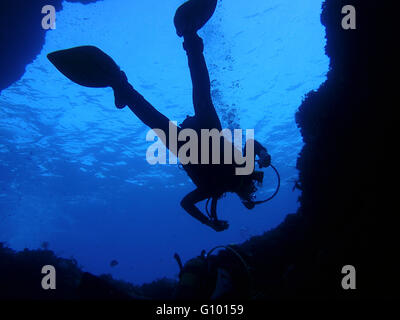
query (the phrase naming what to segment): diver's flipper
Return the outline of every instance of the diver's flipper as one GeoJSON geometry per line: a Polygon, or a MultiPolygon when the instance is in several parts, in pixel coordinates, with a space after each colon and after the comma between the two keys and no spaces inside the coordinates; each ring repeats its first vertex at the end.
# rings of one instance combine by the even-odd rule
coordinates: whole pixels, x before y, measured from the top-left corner
{"type": "Polygon", "coordinates": [[[48,54],[47,56],[50,61],[61,73],[74,82],[83,86],[90,87],[95,87],[99,88],[112,86],[120,81],[125,76],[113,59],[98,48],[93,46],[81,46],[69,49],[57,51],[48,54]]]}
{"type": "Polygon", "coordinates": [[[216,8],[217,2],[219,0],[189,0],[180,6],[177,10],[174,17],[174,23],[176,30],[178,36],[180,37],[187,33],[193,33],[202,28],[212,16],[216,8]]]}

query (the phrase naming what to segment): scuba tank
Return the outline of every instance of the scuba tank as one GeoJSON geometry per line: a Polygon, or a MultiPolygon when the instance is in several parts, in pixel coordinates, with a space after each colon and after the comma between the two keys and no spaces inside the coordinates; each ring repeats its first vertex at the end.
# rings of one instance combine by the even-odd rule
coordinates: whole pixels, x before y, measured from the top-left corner
{"type": "Polygon", "coordinates": [[[249,297],[253,283],[249,268],[246,262],[238,252],[230,246],[216,246],[206,254],[203,249],[201,255],[188,261],[184,266],[178,254],[173,255],[177,261],[180,268],[179,279],[179,283],[175,298],[192,300],[197,299],[214,299],[239,298],[245,298],[249,297]],[[226,251],[221,252],[217,255],[211,255],[216,249],[226,249],[226,251]]]}
{"type": "Polygon", "coordinates": [[[179,256],[176,252],[174,257],[177,261],[180,268],[179,279],[179,284],[175,296],[176,299],[181,300],[192,300],[209,298],[212,294],[214,289],[216,278],[216,274],[209,271],[209,262],[205,255],[205,251],[203,250],[200,256],[191,259],[183,265],[179,256]]]}

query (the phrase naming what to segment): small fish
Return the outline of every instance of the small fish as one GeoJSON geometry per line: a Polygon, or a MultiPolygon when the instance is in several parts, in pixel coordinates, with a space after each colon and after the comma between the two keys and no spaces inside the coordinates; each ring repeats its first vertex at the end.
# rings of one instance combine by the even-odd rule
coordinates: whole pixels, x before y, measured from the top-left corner
{"type": "Polygon", "coordinates": [[[110,266],[113,267],[117,266],[119,264],[117,260],[113,260],[110,262],[110,266]]]}

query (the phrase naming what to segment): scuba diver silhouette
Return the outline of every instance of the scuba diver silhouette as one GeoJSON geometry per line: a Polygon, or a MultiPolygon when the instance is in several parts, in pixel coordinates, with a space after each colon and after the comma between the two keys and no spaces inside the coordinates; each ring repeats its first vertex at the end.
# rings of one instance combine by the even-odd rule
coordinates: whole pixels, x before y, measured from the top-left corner
{"type": "MultiPolygon", "coordinates": [[[[169,137],[168,135],[171,123],[169,119],[158,111],[140,94],[129,83],[124,72],[120,70],[113,60],[98,48],[91,46],[84,46],[53,52],[48,55],[49,60],[67,77],[78,84],[91,87],[113,87],[116,107],[121,109],[127,106],[143,123],[152,129],[160,129],[165,133],[166,139],[162,141],[168,149],[169,137]]],[[[217,0],[189,0],[179,7],[175,13],[174,22],[177,35],[184,38],[183,47],[187,55],[193,89],[192,96],[195,115],[185,119],[181,125],[176,128],[178,132],[189,127],[199,133],[203,129],[213,129],[222,130],[221,123],[212,101],[209,74],[203,52],[204,47],[203,41],[197,33],[212,16],[217,4],[217,0]]],[[[185,196],[181,202],[181,206],[193,217],[216,231],[223,231],[229,227],[228,222],[218,219],[216,209],[218,199],[227,192],[232,192],[237,194],[248,209],[252,209],[257,202],[253,201],[256,182],[262,183],[263,177],[263,171],[254,171],[248,175],[236,175],[234,169],[239,165],[231,164],[195,164],[189,163],[182,166],[197,188],[185,196]],[[211,201],[211,213],[207,211],[208,217],[196,207],[196,203],[207,199],[211,201]]],[[[254,154],[259,157],[258,163],[260,168],[267,167],[271,164],[271,158],[266,148],[254,139],[254,154]]],[[[213,152],[210,148],[210,160],[213,152]]],[[[197,153],[200,159],[201,150],[197,153]]]]}

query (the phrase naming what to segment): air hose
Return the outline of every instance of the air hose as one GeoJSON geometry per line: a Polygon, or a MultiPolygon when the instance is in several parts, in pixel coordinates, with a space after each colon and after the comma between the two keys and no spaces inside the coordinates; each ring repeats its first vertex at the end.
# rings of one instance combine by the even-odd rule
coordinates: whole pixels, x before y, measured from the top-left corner
{"type": "Polygon", "coordinates": [[[230,246],[220,245],[213,248],[207,253],[206,258],[207,259],[208,259],[212,252],[216,250],[217,249],[226,249],[234,254],[239,260],[243,266],[246,272],[248,280],[250,292],[253,291],[253,279],[251,274],[250,269],[248,265],[240,254],[230,246]]]}
{"type": "Polygon", "coordinates": [[[270,166],[275,172],[277,176],[278,181],[276,189],[274,193],[268,198],[264,200],[256,201],[252,201],[253,204],[258,205],[256,204],[261,204],[267,202],[271,200],[276,196],[279,191],[280,187],[280,175],[277,169],[271,164],[270,165],[270,166]]]}
{"type": "Polygon", "coordinates": [[[212,220],[212,217],[208,209],[208,207],[209,201],[213,198],[211,197],[209,198],[208,198],[205,206],[206,212],[209,218],[212,220]]]}
{"type": "MultiPolygon", "coordinates": [[[[278,180],[276,189],[272,195],[266,199],[265,200],[255,201],[251,201],[251,203],[253,203],[255,205],[261,204],[267,202],[271,200],[278,194],[280,187],[280,175],[277,169],[271,164],[270,165],[270,166],[274,171],[276,174],[278,180]]],[[[212,217],[208,209],[208,205],[210,200],[212,197],[211,197],[209,198],[208,198],[205,206],[206,212],[209,218],[212,219],[212,217]]]]}
{"type": "Polygon", "coordinates": [[[231,247],[231,246],[230,246],[221,245],[217,246],[212,249],[207,253],[206,258],[208,258],[211,254],[211,253],[217,249],[226,249],[232,252],[235,256],[239,257],[238,258],[241,262],[245,268],[248,275],[250,278],[250,273],[249,268],[247,264],[238,252],[231,247]]]}

